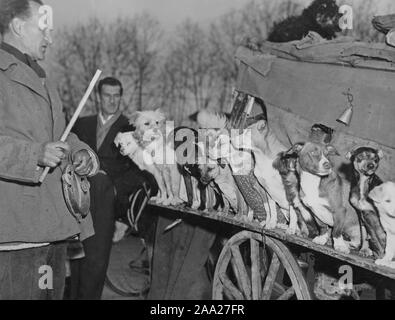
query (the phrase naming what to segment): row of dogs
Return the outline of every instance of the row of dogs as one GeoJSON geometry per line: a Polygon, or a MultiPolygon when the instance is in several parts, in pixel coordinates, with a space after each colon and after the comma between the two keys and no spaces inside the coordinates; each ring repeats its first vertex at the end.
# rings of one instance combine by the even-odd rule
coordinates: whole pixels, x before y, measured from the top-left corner
{"type": "Polygon", "coordinates": [[[205,128],[207,141],[205,145],[200,144],[196,130],[194,147],[196,151],[195,155],[199,154],[199,148],[205,148],[204,154],[211,160],[206,163],[198,163],[197,158],[181,165],[177,163],[176,149],[184,142],[165,141],[163,130],[165,117],[159,110],[138,112],[131,117],[130,123],[136,128],[134,132],[119,133],[114,141],[122,154],[131,158],[140,168],[153,174],[158,184],[159,193],[153,200],[164,205],[178,205],[186,202],[180,195],[182,178],[185,183],[188,207],[200,202],[199,209],[205,210],[208,196],[207,187],[213,188],[216,194],[221,196],[221,201],[225,211],[231,209],[239,215],[250,217],[254,215],[244,200],[234,180],[235,175],[249,175],[251,170],[258,181],[262,192],[267,195],[266,218],[262,223],[268,230],[278,227],[278,208],[288,221],[287,233],[308,236],[312,225],[318,226],[319,233],[312,241],[323,246],[333,239],[333,249],[348,254],[351,248],[358,248],[362,254],[368,256],[375,255],[377,264],[391,267],[395,267],[393,260],[395,253],[395,207],[393,203],[395,196],[395,184],[391,182],[384,183],[377,177],[376,172],[383,153],[372,148],[364,147],[353,150],[347,156],[354,166],[354,179],[351,184],[350,202],[357,212],[347,212],[343,197],[343,187],[341,178],[335,169],[331,158],[339,155],[335,148],[328,144],[312,141],[295,145],[290,149],[283,145],[270,128],[265,118],[258,120],[239,135],[229,136],[226,117],[204,111],[199,114],[198,121],[201,128],[205,128]],[[172,154],[175,162],[165,162],[163,153],[172,154]],[[198,196],[196,190],[200,191],[198,196]]]}

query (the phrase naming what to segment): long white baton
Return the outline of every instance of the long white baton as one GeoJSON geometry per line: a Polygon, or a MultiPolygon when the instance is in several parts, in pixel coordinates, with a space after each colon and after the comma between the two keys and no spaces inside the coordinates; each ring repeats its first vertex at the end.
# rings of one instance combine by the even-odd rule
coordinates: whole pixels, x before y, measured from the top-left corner
{"type": "MultiPolygon", "coordinates": [[[[97,69],[96,73],[91,81],[89,86],[83,97],[80,102],[71,120],[65,130],[60,140],[61,142],[65,142],[82,111],[90,95],[94,88],[96,83],[100,77],[102,71],[97,69]]],[[[50,167],[46,167],[41,176],[39,180],[40,183],[43,183],[48,173],[49,173],[50,167]]]]}

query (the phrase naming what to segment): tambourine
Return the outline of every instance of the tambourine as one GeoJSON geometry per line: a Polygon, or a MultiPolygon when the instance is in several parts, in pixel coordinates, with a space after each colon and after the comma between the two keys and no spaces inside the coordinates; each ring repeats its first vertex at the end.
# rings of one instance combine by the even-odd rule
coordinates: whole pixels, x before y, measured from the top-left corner
{"type": "Polygon", "coordinates": [[[66,204],[69,210],[74,217],[79,221],[83,220],[90,212],[90,184],[87,177],[82,177],[75,173],[75,169],[73,165],[69,163],[64,170],[62,175],[62,179],[63,191],[66,204]]]}

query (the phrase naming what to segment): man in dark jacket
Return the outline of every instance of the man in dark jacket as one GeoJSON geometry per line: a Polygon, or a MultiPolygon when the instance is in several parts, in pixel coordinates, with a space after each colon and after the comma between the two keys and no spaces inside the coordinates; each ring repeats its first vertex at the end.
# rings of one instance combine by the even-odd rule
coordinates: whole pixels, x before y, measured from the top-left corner
{"type": "Polygon", "coordinates": [[[144,179],[138,167],[128,158],[121,155],[113,142],[118,133],[132,130],[127,118],[121,114],[120,107],[123,91],[122,83],[114,78],[109,77],[100,81],[98,85],[100,100],[100,109],[97,115],[87,117],[79,119],[75,126],[73,131],[80,139],[86,143],[98,154],[101,169],[98,175],[91,180],[91,210],[95,232],[95,236],[83,242],[85,257],[80,260],[74,260],[71,264],[71,299],[100,299],[104,284],[105,276],[109,260],[116,217],[126,215],[128,203],[128,195],[133,191],[133,187],[141,185],[144,179]]]}

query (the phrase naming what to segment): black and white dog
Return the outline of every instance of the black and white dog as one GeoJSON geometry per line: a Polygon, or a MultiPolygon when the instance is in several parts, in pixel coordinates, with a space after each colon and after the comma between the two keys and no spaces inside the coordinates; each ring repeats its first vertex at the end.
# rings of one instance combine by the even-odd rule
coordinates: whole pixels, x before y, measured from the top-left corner
{"type": "Polygon", "coordinates": [[[269,35],[268,41],[275,42],[287,42],[296,40],[300,40],[306,36],[311,31],[317,32],[319,34],[325,39],[330,40],[336,37],[336,32],[340,32],[339,21],[342,15],[339,12],[339,8],[335,0],[314,0],[310,6],[306,8],[300,16],[292,16],[287,18],[279,23],[276,23],[269,35]]]}
{"type": "Polygon", "coordinates": [[[384,255],[386,239],[386,234],[381,224],[377,210],[374,205],[372,200],[368,199],[368,194],[376,187],[383,183],[381,179],[375,174],[379,166],[379,163],[383,156],[382,151],[368,147],[361,147],[348,153],[346,157],[352,162],[354,170],[351,183],[350,202],[357,212],[361,221],[367,232],[370,238],[369,243],[370,250],[366,245],[362,248],[361,253],[364,255],[371,255],[373,253],[380,258],[384,255]]]}

